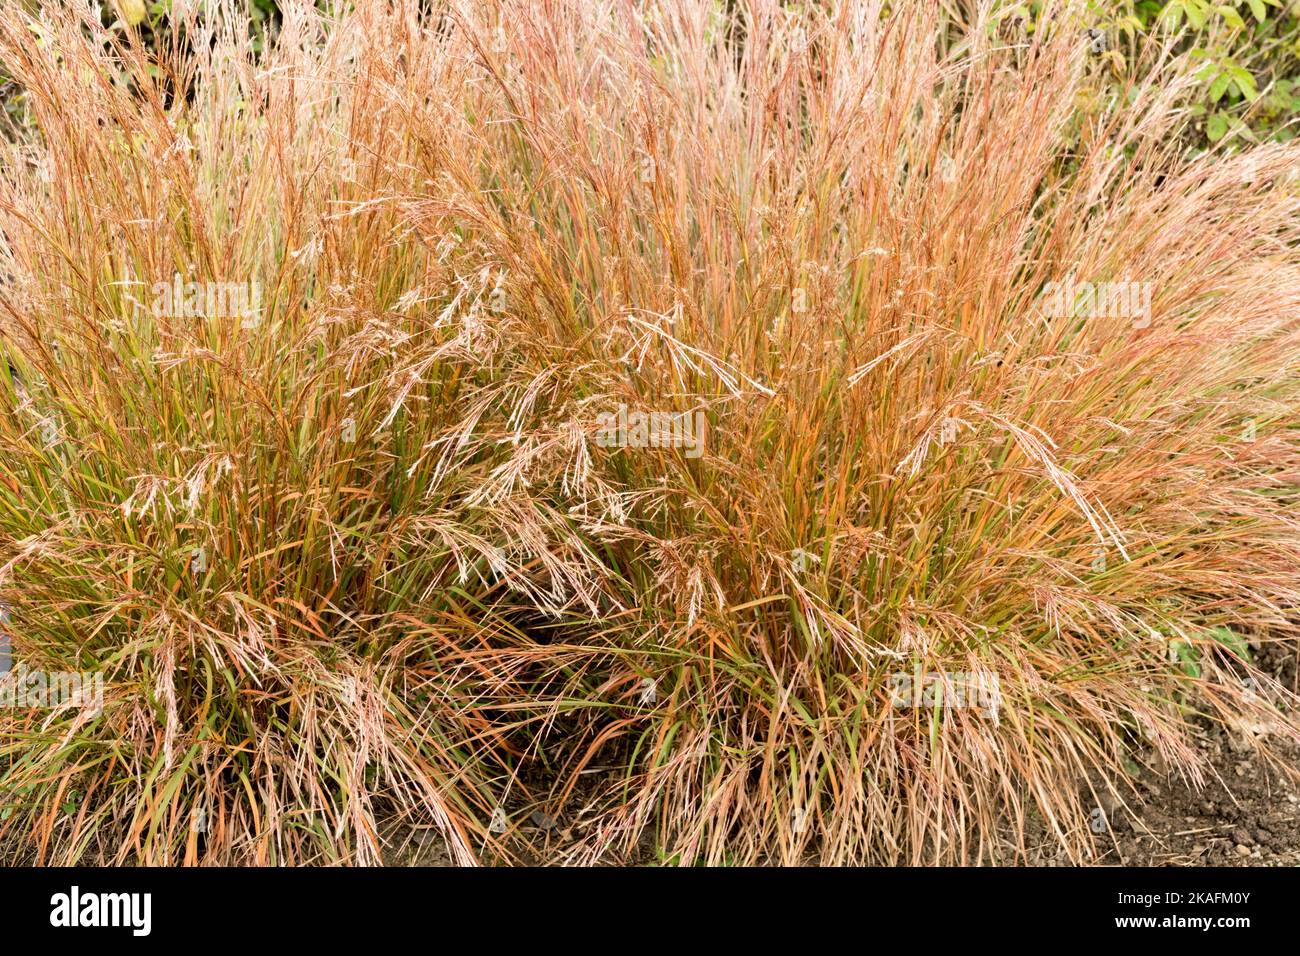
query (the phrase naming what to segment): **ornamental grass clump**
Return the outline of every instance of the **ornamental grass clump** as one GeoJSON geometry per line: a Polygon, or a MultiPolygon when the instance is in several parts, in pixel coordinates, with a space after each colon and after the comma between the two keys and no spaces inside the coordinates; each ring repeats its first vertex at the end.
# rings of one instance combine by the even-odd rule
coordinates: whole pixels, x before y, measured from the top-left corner
{"type": "Polygon", "coordinates": [[[1300,199],[1291,144],[1191,159],[1179,150],[1192,68],[1156,38],[1120,93],[1090,51],[1085,10],[1066,3],[1032,36],[1011,37],[986,6],[963,18],[930,3],[481,3],[362,0],[335,15],[287,2],[281,30],[256,44],[238,3],[175,4],[164,30],[98,21],[82,5],[0,14],[0,63],[23,92],[0,186],[0,598],[10,604],[14,659],[30,671],[103,673],[103,701],[0,708],[0,847],[34,862],[380,863],[417,833],[433,832],[454,862],[921,863],[1015,860],[1031,816],[1080,862],[1098,847],[1094,811],[1107,791],[1123,800],[1134,754],[1197,783],[1205,778],[1192,721],[1217,721],[1274,757],[1300,737],[1290,692],[1252,664],[1251,645],[1297,638],[1300,598],[1300,199]]]}

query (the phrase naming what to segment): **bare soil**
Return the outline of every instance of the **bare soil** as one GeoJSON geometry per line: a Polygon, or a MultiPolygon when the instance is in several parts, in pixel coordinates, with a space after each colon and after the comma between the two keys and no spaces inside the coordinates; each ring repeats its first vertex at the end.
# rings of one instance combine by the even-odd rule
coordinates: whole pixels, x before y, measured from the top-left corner
{"type": "MultiPolygon", "coordinates": [[[[1097,865],[1154,866],[1300,866],[1300,787],[1295,779],[1256,752],[1249,742],[1219,725],[1199,720],[1193,723],[1196,744],[1210,766],[1205,784],[1199,788],[1165,769],[1153,751],[1135,753],[1137,798],[1105,807],[1108,829],[1097,837],[1097,865]]],[[[1296,691],[1298,651],[1266,643],[1255,648],[1256,663],[1285,686],[1296,691]]],[[[1072,863],[1040,824],[1027,835],[1029,865],[1064,866],[1072,863]]],[[[1300,750],[1275,744],[1281,762],[1300,769],[1300,750]]]]}

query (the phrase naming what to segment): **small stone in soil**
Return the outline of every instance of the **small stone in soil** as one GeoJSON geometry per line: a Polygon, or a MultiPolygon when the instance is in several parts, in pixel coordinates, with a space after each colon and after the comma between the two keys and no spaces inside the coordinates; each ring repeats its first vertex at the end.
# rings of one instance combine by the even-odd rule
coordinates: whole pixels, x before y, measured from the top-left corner
{"type": "Polygon", "coordinates": [[[1250,752],[1253,748],[1252,742],[1243,735],[1231,734],[1228,738],[1229,749],[1232,753],[1241,754],[1250,752]]]}
{"type": "Polygon", "coordinates": [[[535,810],[530,814],[530,818],[535,825],[542,829],[547,830],[553,829],[556,825],[556,819],[540,810],[535,810]]]}

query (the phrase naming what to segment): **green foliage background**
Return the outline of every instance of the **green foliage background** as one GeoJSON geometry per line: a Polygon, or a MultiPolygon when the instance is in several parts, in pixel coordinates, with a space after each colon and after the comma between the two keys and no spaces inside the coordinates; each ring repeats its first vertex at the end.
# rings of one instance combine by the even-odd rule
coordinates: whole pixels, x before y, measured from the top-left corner
{"type": "MultiPolygon", "coordinates": [[[[1109,77],[1117,90],[1137,60],[1138,50],[1151,39],[1171,41],[1176,52],[1187,53],[1196,65],[1197,97],[1187,104],[1197,134],[1189,144],[1194,152],[1219,144],[1235,149],[1257,142],[1290,140],[1295,134],[1296,121],[1300,114],[1300,0],[1087,0],[1084,19],[1103,36],[1092,49],[1109,68],[1109,77]]],[[[1045,15],[1045,3],[1001,3],[998,19],[1018,22],[1027,32],[1041,28],[1045,15]]]]}
{"type": "MultiPolygon", "coordinates": [[[[1300,0],[1087,0],[1081,7],[1081,42],[1089,42],[1101,65],[1095,103],[1080,104],[1084,110],[1103,109],[1109,96],[1121,92],[1140,48],[1152,37],[1173,39],[1176,51],[1188,53],[1197,65],[1198,95],[1188,106],[1195,130],[1187,145],[1193,153],[1219,145],[1234,150],[1260,141],[1292,139],[1300,112],[1300,0]]],[[[1043,29],[1053,10],[1042,0],[1000,0],[995,9],[996,23],[1011,34],[1043,29]]],[[[250,26],[258,40],[277,29],[281,16],[278,0],[249,0],[250,26]]],[[[172,0],[149,0],[148,21],[139,28],[147,39],[166,30],[172,0]]],[[[20,121],[21,99],[0,67],[0,99],[13,120],[20,121]]],[[[106,0],[102,11],[106,23],[119,22],[113,0],[106,0]]],[[[976,0],[956,0],[957,9],[969,17],[977,4],[976,0]]],[[[347,0],[319,0],[322,8],[337,6],[347,0]]],[[[25,0],[35,10],[46,0],[25,0]]]]}

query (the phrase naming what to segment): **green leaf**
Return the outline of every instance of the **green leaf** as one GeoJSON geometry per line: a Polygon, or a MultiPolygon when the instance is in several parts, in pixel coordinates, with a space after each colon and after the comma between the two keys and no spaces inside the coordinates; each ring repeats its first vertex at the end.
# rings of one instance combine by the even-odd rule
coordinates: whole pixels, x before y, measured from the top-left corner
{"type": "Polygon", "coordinates": [[[1220,73],[1220,68],[1215,62],[1206,62],[1193,74],[1193,78],[1198,81],[1204,81],[1217,74],[1220,73]]]}
{"type": "Polygon", "coordinates": [[[1192,678],[1199,678],[1201,673],[1199,665],[1199,653],[1191,643],[1181,640],[1170,640],[1171,658],[1181,665],[1181,668],[1185,675],[1192,678]]]}
{"type": "Polygon", "coordinates": [[[1210,101],[1217,104],[1226,92],[1231,81],[1231,79],[1227,74],[1221,73],[1214,81],[1211,86],[1209,92],[1210,101]]]}
{"type": "Polygon", "coordinates": [[[1250,661],[1251,657],[1248,643],[1242,637],[1226,627],[1216,627],[1208,631],[1209,636],[1218,643],[1226,647],[1236,656],[1245,661],[1250,661]]]}
{"type": "Polygon", "coordinates": [[[1227,6],[1219,6],[1217,10],[1225,22],[1230,26],[1236,29],[1245,29],[1244,21],[1234,8],[1227,6]]]}
{"type": "Polygon", "coordinates": [[[1265,20],[1266,16],[1266,7],[1263,0],[1246,0],[1251,9],[1251,11],[1257,21],[1261,22],[1265,20]]]}
{"type": "Polygon", "coordinates": [[[1229,68],[1233,82],[1245,98],[1253,102],[1259,95],[1253,75],[1244,68],[1234,66],[1229,68]]]}
{"type": "Polygon", "coordinates": [[[1206,122],[1206,130],[1207,136],[1211,142],[1217,142],[1226,134],[1228,126],[1227,120],[1222,113],[1214,113],[1209,116],[1206,122]]]}

